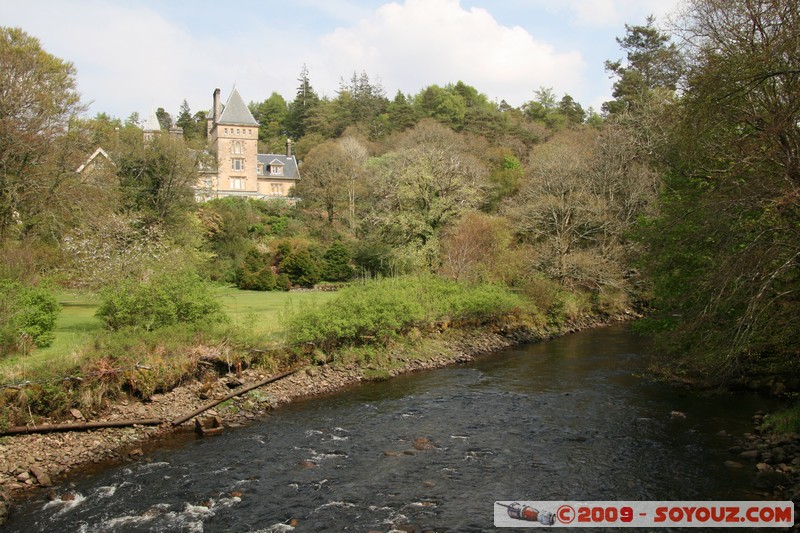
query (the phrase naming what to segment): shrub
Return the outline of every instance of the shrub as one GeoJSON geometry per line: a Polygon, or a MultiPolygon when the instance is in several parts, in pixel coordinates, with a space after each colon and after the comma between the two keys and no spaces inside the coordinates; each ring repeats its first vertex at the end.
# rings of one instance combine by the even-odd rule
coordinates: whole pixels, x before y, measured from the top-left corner
{"type": "Polygon", "coordinates": [[[347,247],[337,240],[328,248],[323,256],[324,263],[323,267],[322,278],[328,281],[347,281],[351,279],[354,271],[351,265],[351,255],[347,247]]]}
{"type": "Polygon", "coordinates": [[[245,290],[267,291],[276,289],[276,279],[271,267],[270,256],[255,249],[251,249],[247,254],[243,262],[236,270],[236,278],[235,283],[238,288],[245,290]]]}
{"type": "Polygon", "coordinates": [[[280,265],[280,270],[288,276],[292,284],[304,287],[313,287],[320,279],[320,274],[318,265],[308,250],[293,250],[283,259],[280,265]]]}
{"type": "Polygon", "coordinates": [[[291,281],[286,273],[282,273],[277,276],[276,281],[276,289],[284,291],[289,291],[291,288],[291,281]]]}
{"type": "Polygon", "coordinates": [[[49,346],[53,339],[53,331],[60,307],[54,296],[47,290],[43,288],[27,286],[16,282],[8,281],[0,281],[0,355],[6,355],[20,349],[26,337],[37,347],[49,346]]]}
{"type": "Polygon", "coordinates": [[[326,348],[342,344],[357,344],[391,338],[413,327],[429,327],[441,321],[487,321],[510,313],[522,304],[522,299],[503,288],[490,285],[471,286],[430,276],[416,278],[401,278],[367,282],[341,289],[335,298],[319,308],[300,311],[289,318],[286,330],[288,343],[295,345],[311,343],[326,348]]]}
{"type": "Polygon", "coordinates": [[[375,241],[362,241],[357,244],[354,254],[354,262],[363,275],[372,277],[381,276],[388,276],[392,274],[396,261],[392,248],[387,244],[375,241]]]}
{"type": "Polygon", "coordinates": [[[166,272],[155,276],[146,282],[127,280],[120,285],[103,293],[101,303],[96,314],[105,324],[108,329],[116,330],[126,327],[140,328],[148,331],[179,323],[197,323],[203,320],[225,320],[221,305],[216,299],[210,287],[194,271],[181,271],[176,273],[166,272]]]}

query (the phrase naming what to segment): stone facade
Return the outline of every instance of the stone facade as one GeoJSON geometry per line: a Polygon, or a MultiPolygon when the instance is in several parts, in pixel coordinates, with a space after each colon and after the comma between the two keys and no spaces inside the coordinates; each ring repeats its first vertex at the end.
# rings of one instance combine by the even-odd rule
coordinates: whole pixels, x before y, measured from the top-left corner
{"type": "Polygon", "coordinates": [[[291,142],[287,141],[287,154],[258,154],[258,130],[259,126],[235,88],[223,109],[220,100],[220,89],[215,89],[213,96],[213,108],[207,124],[209,148],[216,158],[215,167],[202,169],[195,192],[197,198],[202,201],[217,198],[233,196],[265,199],[272,198],[288,198],[290,189],[299,178],[297,162],[291,151],[291,142]]]}

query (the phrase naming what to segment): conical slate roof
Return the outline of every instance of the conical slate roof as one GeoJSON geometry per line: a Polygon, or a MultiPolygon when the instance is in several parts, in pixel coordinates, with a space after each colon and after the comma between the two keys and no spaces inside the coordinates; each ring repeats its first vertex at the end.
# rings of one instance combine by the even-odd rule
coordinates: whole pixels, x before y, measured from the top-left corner
{"type": "Polygon", "coordinates": [[[254,126],[258,126],[258,122],[256,121],[236,89],[234,88],[217,123],[220,124],[231,125],[254,126]]]}
{"type": "Polygon", "coordinates": [[[155,112],[151,110],[149,114],[142,124],[141,126],[143,131],[148,132],[157,132],[161,130],[160,124],[157,116],[155,112]]]}

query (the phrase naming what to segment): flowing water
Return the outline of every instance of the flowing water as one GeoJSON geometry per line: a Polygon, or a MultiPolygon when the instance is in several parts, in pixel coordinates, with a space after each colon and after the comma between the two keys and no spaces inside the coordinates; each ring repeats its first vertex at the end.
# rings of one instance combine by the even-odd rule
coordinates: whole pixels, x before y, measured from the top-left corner
{"type": "Polygon", "coordinates": [[[331,396],[299,402],[281,408],[250,426],[205,439],[188,437],[139,461],[72,479],[69,484],[54,488],[57,495],[71,490],[74,500],[34,498],[15,508],[7,531],[112,532],[164,531],[249,532],[294,530],[298,532],[387,530],[409,524],[438,531],[491,531],[495,500],[752,500],[750,469],[729,469],[723,464],[734,441],[718,432],[740,435],[749,429],[749,416],[766,404],[756,396],[702,395],[646,380],[638,375],[647,363],[645,342],[622,326],[593,330],[486,356],[471,364],[399,377],[386,382],[367,384],[331,396]]]}

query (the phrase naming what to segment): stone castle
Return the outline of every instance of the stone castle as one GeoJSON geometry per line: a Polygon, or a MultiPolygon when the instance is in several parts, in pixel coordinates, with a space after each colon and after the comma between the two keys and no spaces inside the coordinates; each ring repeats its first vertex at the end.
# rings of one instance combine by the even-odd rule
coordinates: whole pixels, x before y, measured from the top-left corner
{"type": "Polygon", "coordinates": [[[206,168],[202,170],[195,191],[196,198],[201,201],[224,197],[246,197],[263,199],[289,197],[289,191],[299,178],[298,164],[292,152],[291,140],[287,140],[286,154],[258,154],[258,133],[259,125],[235,88],[223,108],[220,99],[220,88],[213,92],[213,105],[207,124],[209,149],[216,155],[216,168],[206,168]]]}

